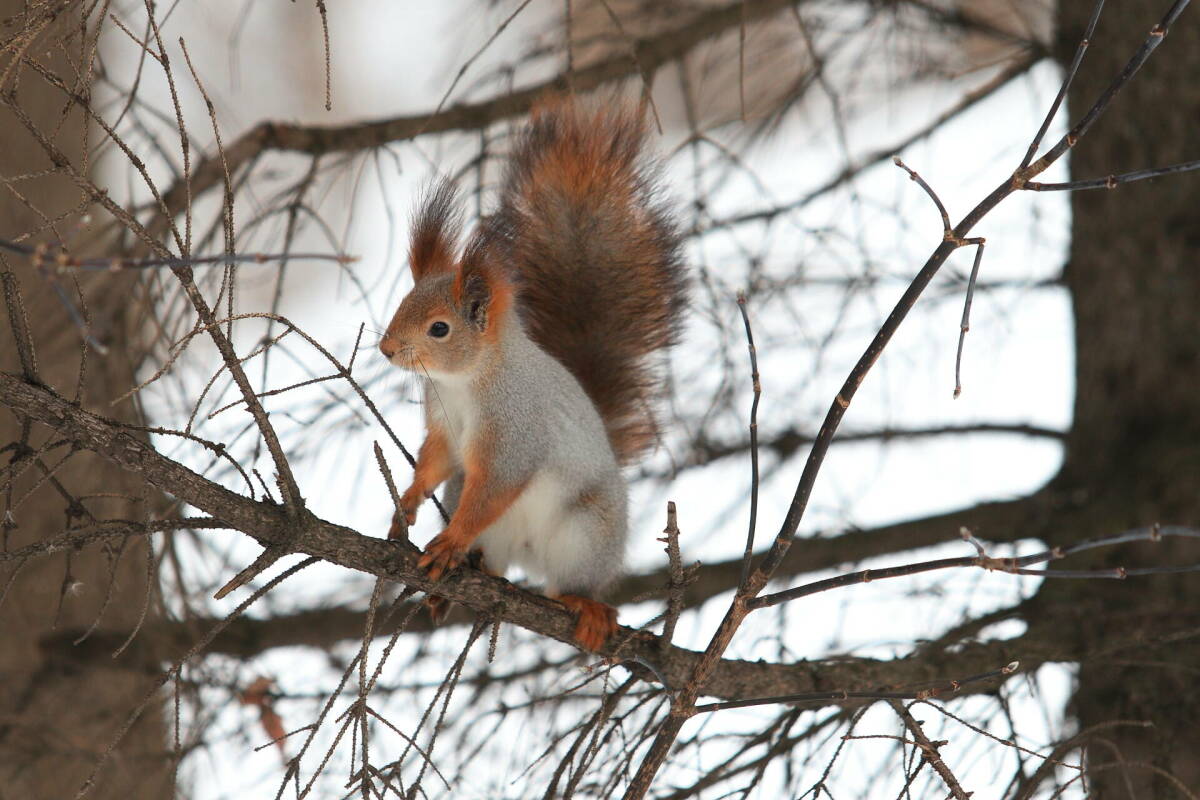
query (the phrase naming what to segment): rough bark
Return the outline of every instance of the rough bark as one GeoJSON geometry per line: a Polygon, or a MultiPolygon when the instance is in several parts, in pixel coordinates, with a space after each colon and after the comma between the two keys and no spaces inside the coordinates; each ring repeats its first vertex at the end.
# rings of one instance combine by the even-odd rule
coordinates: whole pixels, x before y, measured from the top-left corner
{"type": "MultiPolygon", "coordinates": [[[[102,623],[130,630],[137,623],[147,594],[147,542],[140,537],[113,541],[108,548],[91,547],[2,565],[0,585],[8,590],[0,608],[0,795],[6,797],[73,798],[111,737],[150,686],[148,675],[108,652],[94,652],[84,663],[40,646],[42,639],[60,629],[86,629],[103,609],[102,623]]],[[[144,483],[92,453],[75,453],[58,466],[71,450],[61,447],[37,456],[19,448],[0,454],[0,468],[14,467],[24,472],[7,492],[0,491],[0,509],[12,511],[2,524],[0,548],[11,550],[52,538],[95,517],[144,518],[144,483]]],[[[74,396],[80,378],[81,338],[57,295],[26,259],[2,256],[0,274],[9,313],[0,314],[0,369],[17,372],[74,396]],[[15,320],[34,341],[34,354],[19,348],[9,326],[15,320]]],[[[132,369],[124,322],[130,300],[128,280],[106,278],[84,283],[85,301],[98,335],[111,347],[108,358],[89,353],[79,399],[87,406],[103,406],[129,387],[132,369]]],[[[81,199],[78,188],[61,176],[44,175],[0,187],[0,235],[12,238],[31,233],[33,242],[55,241],[71,236],[78,218],[68,213],[81,199]]],[[[92,796],[99,798],[151,798],[171,796],[169,762],[162,718],[152,710],[132,731],[92,796]]],[[[80,113],[64,110],[61,93],[19,69],[22,79],[11,100],[78,159],[87,134],[80,113]]],[[[0,174],[7,178],[33,173],[53,166],[5,105],[0,106],[0,174]]],[[[27,440],[21,415],[0,411],[0,444],[21,443],[35,451],[47,441],[47,430],[34,425],[27,440]]],[[[0,0],[5,38],[21,31],[25,18],[46,11],[17,0],[0,0]]],[[[46,27],[29,48],[41,58],[76,23],[67,15],[46,27]]],[[[47,61],[67,71],[67,61],[47,56],[47,61]]]]}
{"type": "MultiPolygon", "coordinates": [[[[67,439],[109,459],[193,507],[222,515],[215,522],[249,535],[265,547],[277,547],[283,552],[304,554],[423,591],[436,590],[438,594],[470,608],[486,618],[499,618],[558,641],[573,642],[575,619],[561,605],[477,570],[455,571],[434,583],[418,565],[415,547],[364,535],[308,514],[292,519],[281,505],[243,497],[166,458],[110,420],[99,417],[13,375],[0,373],[0,403],[49,427],[67,439]]],[[[774,663],[723,658],[703,686],[703,695],[740,700],[778,695],[869,688],[921,688],[955,676],[992,671],[1017,658],[1029,669],[1047,662],[1084,662],[1126,654],[1148,643],[1159,644],[1154,632],[1131,629],[1093,640],[1063,638],[1059,628],[1073,618],[1070,612],[1038,615],[1019,607],[1010,613],[1030,620],[1030,632],[1018,640],[959,645],[970,630],[918,650],[912,657],[886,661],[863,658],[774,663]]],[[[598,653],[626,664],[647,679],[681,687],[703,654],[675,646],[665,647],[656,635],[622,628],[598,653]]],[[[128,650],[129,662],[155,674],[164,659],[176,659],[197,637],[194,627],[154,626],[128,650]]],[[[91,651],[104,652],[125,633],[100,632],[86,648],[75,646],[60,634],[43,639],[44,650],[61,654],[64,660],[89,662],[91,651]]],[[[220,650],[234,652],[262,630],[256,621],[240,620],[220,650]]],[[[1180,612],[1172,621],[1179,628],[1200,636],[1200,615],[1180,612]]],[[[964,693],[987,689],[991,684],[965,686],[964,693]]]]}
{"type": "MultiPolygon", "coordinates": [[[[810,538],[788,552],[774,578],[784,583],[806,574],[837,568],[851,569],[862,560],[895,554],[896,565],[912,559],[903,555],[906,551],[959,541],[959,532],[964,526],[993,544],[1044,536],[1052,520],[1049,494],[1012,501],[988,503],[933,516],[866,529],[846,531],[835,536],[810,538]]],[[[235,620],[213,641],[207,651],[249,658],[273,648],[293,646],[328,648],[344,640],[360,639],[367,626],[368,612],[357,606],[334,606],[273,615],[268,618],[235,620]]],[[[683,591],[682,608],[691,610],[737,588],[743,561],[739,558],[717,562],[696,564],[683,591]]],[[[666,596],[669,576],[667,567],[656,571],[625,576],[605,598],[616,606],[666,596]]],[[[164,637],[163,645],[174,643],[177,656],[202,632],[221,621],[214,617],[197,617],[177,622],[165,621],[153,629],[164,637]]],[[[407,621],[405,631],[411,634],[473,623],[476,615],[461,606],[452,607],[447,618],[435,626],[427,614],[419,614],[407,621]]],[[[104,625],[104,635],[125,639],[129,632],[104,625]]],[[[81,631],[63,630],[51,637],[59,641],[74,639],[81,631]]],[[[394,626],[373,626],[374,636],[391,636],[394,626]]],[[[962,543],[962,554],[972,553],[968,545],[962,543]]]]}
{"type": "MultiPolygon", "coordinates": [[[[214,515],[216,525],[248,534],[266,548],[277,548],[279,554],[301,553],[426,592],[432,590],[487,617],[501,619],[556,640],[574,644],[575,618],[562,605],[474,569],[454,571],[434,583],[418,565],[416,547],[368,536],[321,519],[308,512],[292,518],[283,506],[238,495],[164,456],[114,422],[74,406],[45,388],[34,386],[14,375],[0,373],[0,404],[51,428],[53,432],[109,460],[189,505],[214,515]]],[[[879,685],[907,686],[940,680],[948,676],[996,669],[1013,659],[1001,641],[996,648],[976,651],[977,660],[948,662],[942,657],[915,659],[907,664],[863,659],[848,666],[822,670],[809,663],[779,664],[725,659],[704,686],[704,693],[726,700],[879,685]]],[[[688,679],[702,654],[679,647],[664,647],[656,635],[622,627],[597,653],[631,665],[646,665],[645,677],[679,687],[688,679]]],[[[165,654],[176,655],[171,643],[147,643],[134,648],[148,669],[165,654]]],[[[66,653],[72,650],[58,636],[45,637],[46,649],[66,653]]],[[[1042,660],[1059,659],[1048,650],[1042,660]]]]}

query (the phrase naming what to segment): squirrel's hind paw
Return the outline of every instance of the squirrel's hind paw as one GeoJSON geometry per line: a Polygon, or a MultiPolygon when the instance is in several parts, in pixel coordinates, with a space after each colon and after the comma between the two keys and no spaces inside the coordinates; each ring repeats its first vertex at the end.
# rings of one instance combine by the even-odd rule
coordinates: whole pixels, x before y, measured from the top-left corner
{"type": "Polygon", "coordinates": [[[580,596],[567,594],[554,598],[579,615],[579,619],[574,634],[577,641],[581,646],[590,651],[598,651],[609,638],[617,630],[616,611],[613,607],[601,602],[580,596]]]}

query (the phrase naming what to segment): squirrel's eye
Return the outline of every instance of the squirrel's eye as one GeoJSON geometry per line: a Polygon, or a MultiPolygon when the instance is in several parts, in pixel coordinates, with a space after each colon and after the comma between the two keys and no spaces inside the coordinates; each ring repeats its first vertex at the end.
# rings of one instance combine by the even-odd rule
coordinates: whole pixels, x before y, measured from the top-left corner
{"type": "Polygon", "coordinates": [[[448,334],[450,329],[448,324],[442,321],[437,321],[432,323],[427,333],[432,337],[437,338],[443,338],[448,334]]]}

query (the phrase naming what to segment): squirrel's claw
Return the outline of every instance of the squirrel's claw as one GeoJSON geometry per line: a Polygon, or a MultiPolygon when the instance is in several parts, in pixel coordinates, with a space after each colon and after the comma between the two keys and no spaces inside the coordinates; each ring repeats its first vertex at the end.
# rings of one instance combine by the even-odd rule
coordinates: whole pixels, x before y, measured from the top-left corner
{"type": "Polygon", "coordinates": [[[458,537],[445,531],[429,542],[424,553],[418,561],[418,566],[426,570],[432,580],[438,580],[446,572],[457,568],[464,562],[468,548],[462,544],[458,537]]]}

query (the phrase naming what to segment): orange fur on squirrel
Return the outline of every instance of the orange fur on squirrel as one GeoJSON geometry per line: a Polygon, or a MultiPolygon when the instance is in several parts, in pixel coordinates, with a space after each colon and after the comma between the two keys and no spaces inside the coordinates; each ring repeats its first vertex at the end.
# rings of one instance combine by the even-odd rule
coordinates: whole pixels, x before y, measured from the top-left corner
{"type": "MultiPolygon", "coordinates": [[[[461,246],[459,214],[453,184],[442,181],[426,195],[414,219],[410,257],[415,286],[399,306],[379,346],[387,359],[424,379],[427,438],[398,513],[413,522],[418,506],[439,483],[446,481],[445,504],[453,512],[448,527],[428,544],[420,563],[435,580],[476,552],[501,575],[513,564],[546,581],[546,591],[578,616],[574,637],[581,646],[596,651],[617,630],[616,612],[597,597],[620,573],[627,533],[627,489],[620,470],[653,444],[657,431],[652,409],[662,389],[660,353],[678,338],[686,283],[678,233],[659,196],[654,165],[644,155],[646,132],[640,112],[612,107],[587,110],[570,101],[552,101],[537,109],[513,150],[495,210],[461,246]]],[[[439,617],[445,603],[430,606],[439,617]]]]}

